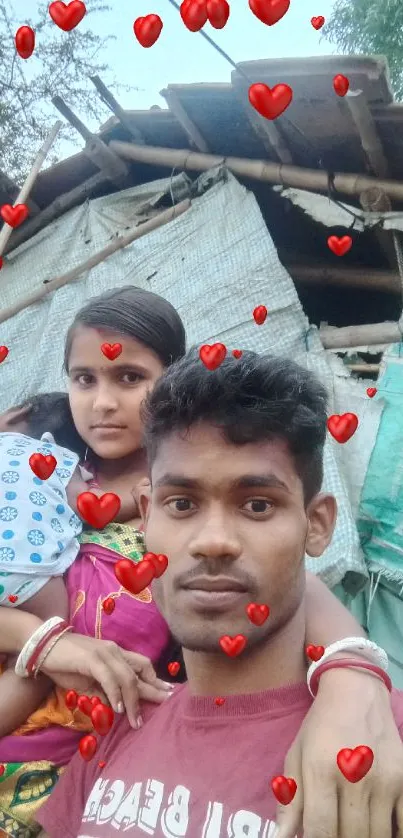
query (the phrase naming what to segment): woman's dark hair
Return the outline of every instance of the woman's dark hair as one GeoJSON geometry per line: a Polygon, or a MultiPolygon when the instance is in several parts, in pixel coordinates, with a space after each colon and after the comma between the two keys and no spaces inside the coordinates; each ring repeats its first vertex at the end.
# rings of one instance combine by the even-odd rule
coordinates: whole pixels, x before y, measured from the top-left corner
{"type": "Polygon", "coordinates": [[[173,306],[162,297],[147,290],[132,286],[126,286],[111,290],[91,299],[77,313],[68,331],[66,338],[64,360],[65,370],[68,372],[70,354],[75,330],[79,326],[94,328],[104,328],[136,339],[155,352],[165,368],[183,356],[186,350],[186,341],[185,328],[179,315],[173,306]]]}
{"type": "Polygon", "coordinates": [[[157,383],[144,404],[145,440],[150,466],[154,461],[160,441],[173,432],[185,432],[196,423],[205,421],[221,429],[226,440],[236,445],[279,438],[286,441],[303,485],[305,504],[320,490],[323,478],[323,449],[326,435],[327,419],[326,407],[327,395],[325,388],[311,372],[287,359],[245,351],[239,361],[228,355],[216,370],[211,371],[204,366],[194,348],[181,360],[168,369],[157,383]]]}
{"type": "Polygon", "coordinates": [[[28,399],[20,408],[30,404],[31,408],[24,420],[27,424],[29,435],[39,440],[44,432],[50,432],[58,445],[75,453],[82,459],[84,458],[85,444],[76,430],[70,408],[68,394],[61,392],[52,392],[54,393],[39,394],[28,399]]]}

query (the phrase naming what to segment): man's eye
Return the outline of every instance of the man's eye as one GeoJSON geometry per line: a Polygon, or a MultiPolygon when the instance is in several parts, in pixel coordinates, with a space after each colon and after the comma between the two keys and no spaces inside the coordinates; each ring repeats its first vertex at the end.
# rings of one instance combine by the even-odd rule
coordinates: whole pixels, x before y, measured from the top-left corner
{"type": "Polygon", "coordinates": [[[191,501],[185,498],[178,498],[170,501],[169,505],[174,511],[181,512],[189,511],[191,507],[191,501]]]}
{"type": "Polygon", "coordinates": [[[247,502],[246,506],[250,506],[249,511],[255,514],[262,514],[269,511],[273,504],[269,501],[264,499],[254,499],[247,502]]]}

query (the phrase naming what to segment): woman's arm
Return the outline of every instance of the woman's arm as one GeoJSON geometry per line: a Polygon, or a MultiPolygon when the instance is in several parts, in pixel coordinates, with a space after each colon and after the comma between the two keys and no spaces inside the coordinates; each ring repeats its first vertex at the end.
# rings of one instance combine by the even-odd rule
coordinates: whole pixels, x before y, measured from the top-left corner
{"type": "Polygon", "coordinates": [[[327,646],[346,637],[366,637],[366,633],[357,621],[318,577],[306,571],[306,626],[305,645],[318,645],[327,646]]]}
{"type": "Polygon", "coordinates": [[[0,607],[0,652],[7,654],[19,654],[24,645],[36,630],[41,626],[43,621],[37,617],[24,611],[4,607],[0,607]]]}

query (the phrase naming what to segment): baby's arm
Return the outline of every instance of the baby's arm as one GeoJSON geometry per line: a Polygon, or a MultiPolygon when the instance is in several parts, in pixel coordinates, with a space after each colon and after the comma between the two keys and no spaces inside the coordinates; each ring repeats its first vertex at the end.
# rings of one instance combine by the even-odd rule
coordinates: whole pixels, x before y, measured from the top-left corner
{"type": "MultiPolygon", "coordinates": [[[[15,674],[14,670],[16,656],[8,658],[5,671],[0,677],[0,737],[10,734],[26,721],[31,714],[35,712],[52,689],[52,681],[41,674],[37,679],[23,679],[15,674]]],[[[68,620],[68,601],[66,589],[62,577],[57,577],[52,579],[34,596],[19,608],[45,621],[56,615],[68,620]]]]}

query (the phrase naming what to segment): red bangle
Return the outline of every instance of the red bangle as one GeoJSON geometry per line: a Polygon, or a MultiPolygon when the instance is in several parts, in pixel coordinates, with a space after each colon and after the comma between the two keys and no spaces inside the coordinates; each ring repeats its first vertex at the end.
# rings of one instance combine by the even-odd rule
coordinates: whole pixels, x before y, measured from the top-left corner
{"type": "Polygon", "coordinates": [[[390,678],[384,670],[376,665],[364,660],[356,660],[348,658],[340,659],[326,661],[315,670],[308,685],[313,696],[316,697],[317,692],[321,675],[328,670],[340,668],[359,668],[367,670],[374,674],[383,681],[390,693],[392,690],[392,683],[390,678]]]}
{"type": "Polygon", "coordinates": [[[35,649],[28,661],[26,666],[26,670],[29,675],[33,674],[35,670],[35,665],[37,661],[44,649],[53,638],[66,628],[69,624],[65,621],[63,621],[56,626],[52,628],[38,644],[35,649]]]}

